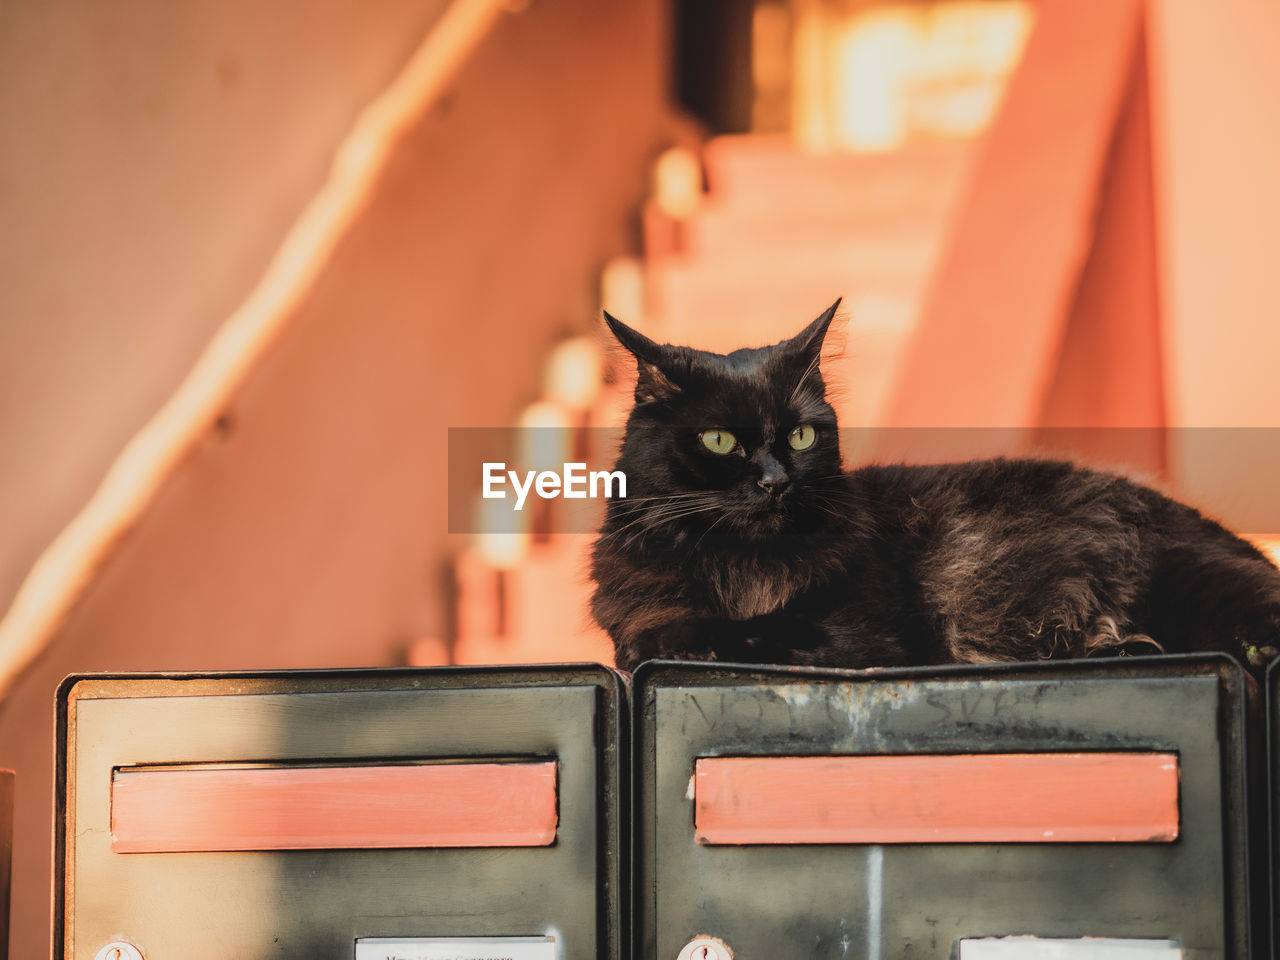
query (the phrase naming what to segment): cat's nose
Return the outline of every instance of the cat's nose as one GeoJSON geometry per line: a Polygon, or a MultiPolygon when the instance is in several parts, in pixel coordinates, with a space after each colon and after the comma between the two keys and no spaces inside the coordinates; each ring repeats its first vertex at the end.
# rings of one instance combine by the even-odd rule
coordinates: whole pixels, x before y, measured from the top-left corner
{"type": "Polygon", "coordinates": [[[757,482],[760,487],[775,498],[781,497],[789,483],[789,478],[783,471],[765,473],[757,482]]]}

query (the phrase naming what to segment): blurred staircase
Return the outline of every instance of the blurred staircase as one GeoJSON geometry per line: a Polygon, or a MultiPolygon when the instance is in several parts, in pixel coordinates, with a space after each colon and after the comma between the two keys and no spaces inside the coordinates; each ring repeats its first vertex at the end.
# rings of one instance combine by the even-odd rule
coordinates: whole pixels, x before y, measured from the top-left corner
{"type": "MultiPolygon", "coordinates": [[[[604,307],[655,339],[718,351],[777,342],[793,334],[837,297],[844,297],[840,315],[848,320],[844,333],[831,338],[838,351],[826,360],[842,425],[876,425],[907,338],[915,326],[933,265],[937,262],[970,165],[973,142],[930,143],[885,154],[809,154],[779,136],[741,135],[712,139],[695,151],[676,147],[656,163],[653,194],[643,214],[644,253],[640,260],[611,264],[601,281],[604,307]]],[[[554,516],[542,519],[543,529],[522,532],[513,551],[509,535],[479,533],[457,558],[454,568],[457,601],[453,642],[422,641],[410,653],[412,663],[517,663],[613,659],[610,640],[589,621],[589,552],[594,535],[586,532],[554,532],[554,516]],[[499,550],[490,539],[504,538],[499,550]]],[[[630,408],[633,372],[628,357],[608,348],[602,324],[595,348],[612,360],[588,409],[576,411],[561,403],[561,421],[574,431],[621,427],[630,408]]],[[[613,454],[604,452],[600,467],[610,462],[613,454]]]]}

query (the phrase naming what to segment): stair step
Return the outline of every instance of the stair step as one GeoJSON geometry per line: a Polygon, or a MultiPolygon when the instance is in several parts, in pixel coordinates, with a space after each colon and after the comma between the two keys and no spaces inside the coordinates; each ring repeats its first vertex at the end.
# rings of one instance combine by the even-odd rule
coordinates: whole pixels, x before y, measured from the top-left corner
{"type": "Polygon", "coordinates": [[[798,202],[807,210],[831,210],[866,215],[926,212],[936,209],[953,194],[969,170],[975,151],[974,142],[952,141],[916,145],[884,154],[852,153],[813,154],[800,149],[784,138],[753,136],[721,136],[706,143],[703,156],[710,196],[742,211],[791,209],[798,202]]]}
{"type": "Polygon", "coordinates": [[[785,209],[748,208],[719,201],[710,201],[696,218],[683,225],[680,252],[690,256],[716,256],[754,250],[788,251],[796,248],[811,249],[834,244],[874,245],[877,241],[899,245],[933,238],[941,232],[955,207],[948,196],[926,210],[847,211],[834,206],[815,208],[798,203],[787,203],[785,209]]]}
{"type": "Polygon", "coordinates": [[[453,661],[458,664],[565,662],[613,662],[612,642],[589,618],[591,586],[587,574],[592,535],[559,534],[533,546],[526,560],[515,569],[499,572],[486,567],[472,552],[458,560],[459,623],[453,661]],[[471,612],[470,619],[463,618],[463,611],[471,612]],[[487,616],[475,615],[487,610],[487,616]]]}
{"type": "MultiPolygon", "coordinates": [[[[833,237],[826,243],[771,249],[762,246],[728,256],[671,258],[651,265],[649,295],[661,333],[679,342],[709,349],[734,348],[753,343],[748,337],[765,337],[755,344],[775,342],[794,326],[797,330],[838,297],[918,302],[940,250],[940,235],[919,234],[879,238],[833,237]]],[[[866,320],[868,326],[881,327],[892,321],[875,310],[866,320]]],[[[851,313],[848,304],[841,313],[851,313]]]]}

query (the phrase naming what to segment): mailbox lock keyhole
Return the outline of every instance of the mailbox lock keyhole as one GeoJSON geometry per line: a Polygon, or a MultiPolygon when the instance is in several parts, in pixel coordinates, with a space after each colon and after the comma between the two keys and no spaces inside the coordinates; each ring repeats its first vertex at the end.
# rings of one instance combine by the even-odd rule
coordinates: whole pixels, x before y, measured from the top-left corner
{"type": "Polygon", "coordinates": [[[101,948],[95,956],[95,960],[145,960],[143,953],[136,945],[125,941],[114,941],[101,948]]]}
{"type": "Polygon", "coordinates": [[[700,934],[687,943],[678,955],[677,960],[733,960],[733,953],[726,943],[718,938],[703,934],[700,934]]]}

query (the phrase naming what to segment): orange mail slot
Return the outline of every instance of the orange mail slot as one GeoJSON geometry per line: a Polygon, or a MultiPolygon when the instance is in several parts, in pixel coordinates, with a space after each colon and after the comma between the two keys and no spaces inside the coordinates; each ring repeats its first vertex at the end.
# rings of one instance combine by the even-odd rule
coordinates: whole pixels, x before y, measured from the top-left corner
{"type": "Polygon", "coordinates": [[[701,844],[916,843],[963,842],[1168,842],[1178,838],[1178,756],[1166,753],[1093,753],[1077,754],[910,755],[700,758],[695,762],[695,835],[701,844]]]}
{"type": "Polygon", "coordinates": [[[524,763],[462,763],[328,767],[117,769],[111,787],[112,850],[118,853],[366,848],[547,846],[555,840],[557,824],[555,761],[524,763]]]}

